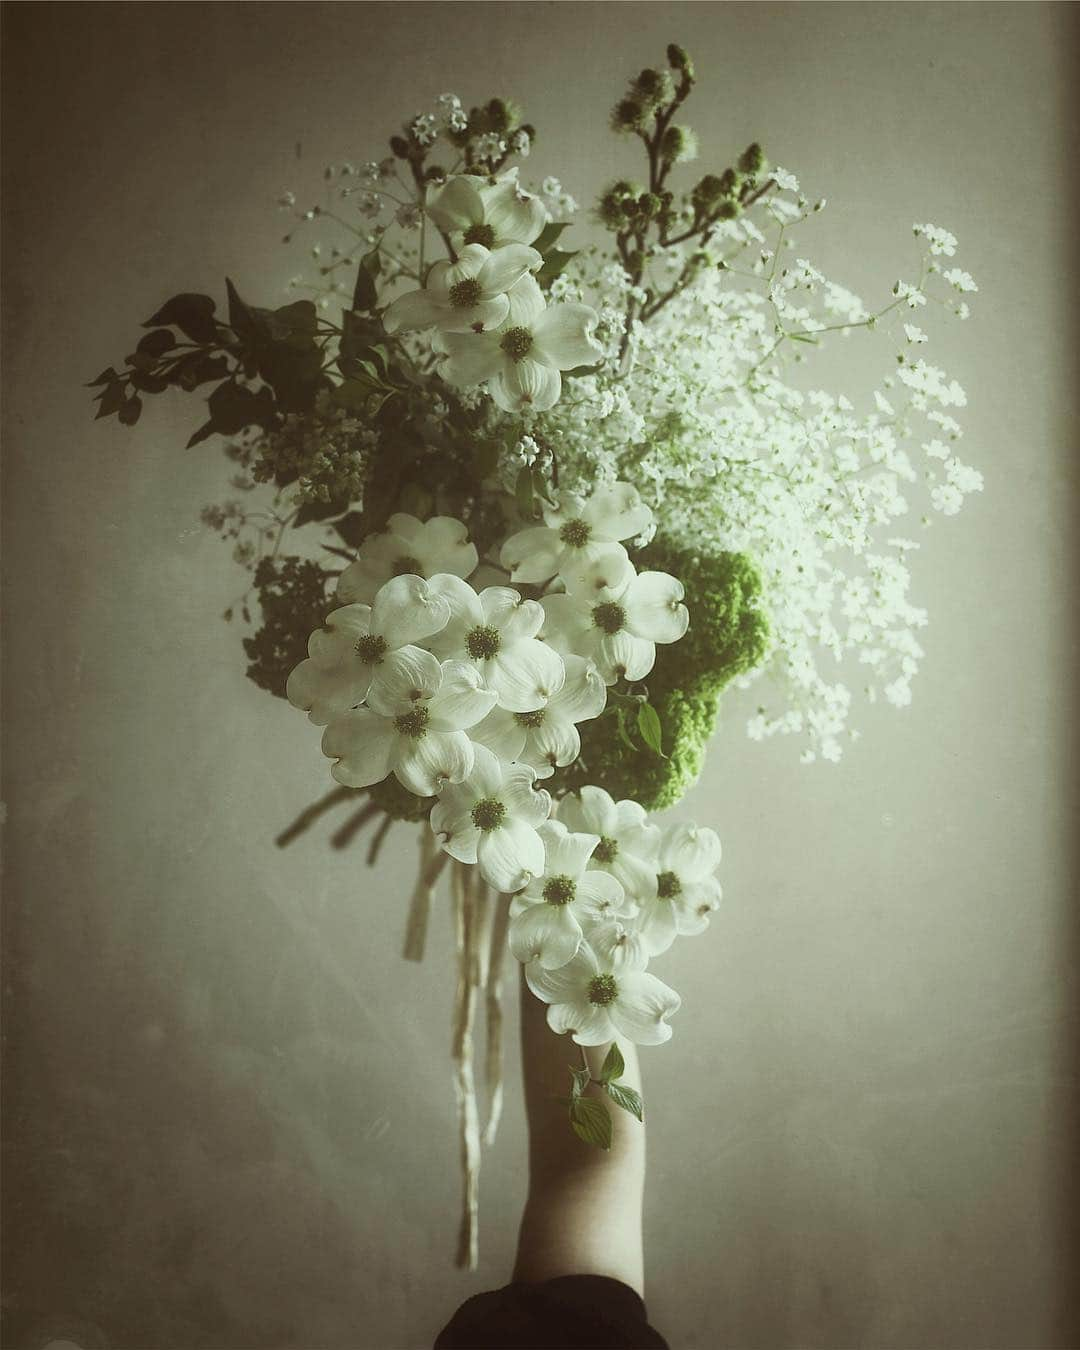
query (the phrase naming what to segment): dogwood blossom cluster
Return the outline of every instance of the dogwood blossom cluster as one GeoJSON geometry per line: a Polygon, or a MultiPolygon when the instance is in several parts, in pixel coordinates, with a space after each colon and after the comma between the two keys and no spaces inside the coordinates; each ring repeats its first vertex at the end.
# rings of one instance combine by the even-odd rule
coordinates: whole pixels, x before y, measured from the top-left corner
{"type": "Polygon", "coordinates": [[[527,598],[511,585],[472,586],[480,558],[461,520],[394,513],[385,531],[369,536],[337,581],[338,604],[309,638],[307,655],[288,676],[287,697],[319,727],[334,779],[350,788],[369,788],[393,775],[407,792],[432,801],[429,824],[441,849],[462,864],[475,865],[487,885],[512,896],[509,943],[558,1031],[571,1031],[580,1044],[599,1044],[618,1032],[642,1044],[666,1041],[679,996],[646,971],[648,959],[668,949],[676,935],[702,932],[720,896],[711,875],[720,859],[715,833],[683,826],[661,831],[632,800],[615,803],[601,787],[590,786],[563,800],[553,820],[553,798],[544,783],[580,755],[579,724],[603,714],[611,685],[644,679],[655,661],[656,644],[678,641],[690,621],[680,581],[662,572],[637,572],[623,543],[651,528],[652,512],[631,483],[617,482],[586,497],[564,492],[545,506],[543,523],[516,531],[499,552],[508,581],[543,588],[539,599],[527,598]]]}

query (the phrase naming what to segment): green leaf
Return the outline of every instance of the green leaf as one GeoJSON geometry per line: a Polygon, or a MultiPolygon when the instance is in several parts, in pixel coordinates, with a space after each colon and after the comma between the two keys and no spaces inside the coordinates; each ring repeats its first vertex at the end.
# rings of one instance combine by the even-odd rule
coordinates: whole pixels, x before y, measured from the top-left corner
{"type": "Polygon", "coordinates": [[[625,1063],[617,1044],[613,1042],[603,1063],[600,1074],[600,1081],[605,1084],[620,1077],[625,1070],[625,1063]]]}
{"type": "Polygon", "coordinates": [[[317,312],[314,303],[309,300],[299,300],[275,310],[269,315],[268,326],[271,337],[281,340],[293,335],[299,335],[310,338],[315,336],[317,325],[317,312]]]}
{"type": "Polygon", "coordinates": [[[214,300],[206,295],[191,293],[180,293],[169,300],[142,326],[147,327],[173,326],[179,329],[194,342],[213,342],[217,340],[219,326],[213,316],[216,308],[214,300]]]}
{"type": "Polygon", "coordinates": [[[588,1144],[607,1150],[611,1148],[612,1127],[610,1114],[605,1104],[593,1098],[577,1097],[571,1104],[569,1112],[571,1125],[578,1137],[588,1144]]]}
{"type": "Polygon", "coordinates": [[[543,229],[537,238],[533,241],[531,246],[542,254],[546,254],[557,241],[563,232],[568,228],[569,222],[558,223],[550,222],[543,229]]]}
{"type": "Polygon", "coordinates": [[[308,523],[326,520],[335,515],[339,515],[345,510],[346,504],[340,501],[336,502],[309,501],[304,503],[299,509],[293,523],[293,528],[298,528],[308,523]]]}
{"type": "Polygon", "coordinates": [[[642,701],[639,706],[637,714],[637,729],[645,745],[662,758],[669,758],[664,753],[662,747],[662,729],[659,715],[650,703],[642,701]]]}
{"type": "Polygon", "coordinates": [[[523,466],[518,473],[515,486],[515,495],[519,510],[525,520],[534,520],[537,514],[535,506],[535,488],[532,470],[527,466],[523,466]]]}
{"type": "Polygon", "coordinates": [[[360,312],[373,310],[377,303],[377,289],[374,281],[381,269],[381,261],[377,248],[362,256],[359,263],[352,302],[352,309],[360,312]]]}
{"type": "Polygon", "coordinates": [[[797,341],[816,346],[820,344],[817,338],[802,334],[795,333],[791,333],[786,335],[792,340],[797,341]]]}
{"type": "Polygon", "coordinates": [[[571,378],[594,374],[603,369],[605,362],[599,362],[592,365],[586,365],[578,366],[562,372],[562,379],[571,378]]]}
{"type": "Polygon", "coordinates": [[[616,733],[619,740],[632,752],[637,753],[639,749],[630,737],[626,729],[624,710],[620,707],[615,707],[616,725],[616,733]]]}
{"type": "Polygon", "coordinates": [[[537,281],[541,287],[545,287],[564,271],[571,260],[576,257],[578,251],[570,252],[564,252],[553,248],[546,257],[543,266],[536,275],[537,281]]]}
{"type": "Polygon", "coordinates": [[[158,328],[144,335],[140,340],[137,346],[137,352],[157,357],[172,349],[176,344],[174,336],[168,329],[158,328]]]}
{"type": "Polygon", "coordinates": [[[571,1067],[570,1071],[573,1080],[572,1093],[573,1100],[579,1098],[588,1086],[591,1080],[591,1072],[586,1068],[578,1069],[571,1067]]]}
{"type": "Polygon", "coordinates": [[[634,1090],[620,1083],[610,1082],[605,1085],[605,1090],[610,1098],[619,1106],[643,1122],[643,1102],[641,1096],[634,1090]]]}
{"type": "Polygon", "coordinates": [[[354,509],[332,523],[336,532],[346,544],[353,548],[358,548],[366,534],[363,528],[363,513],[354,509]]]}

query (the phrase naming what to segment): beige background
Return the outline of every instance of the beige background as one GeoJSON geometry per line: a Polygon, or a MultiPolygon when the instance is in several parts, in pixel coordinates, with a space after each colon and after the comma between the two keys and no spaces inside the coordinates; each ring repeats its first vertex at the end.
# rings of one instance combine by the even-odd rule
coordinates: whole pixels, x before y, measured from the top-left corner
{"type": "Polygon", "coordinates": [[[200,412],[194,400],[153,399],[136,432],[92,420],[85,380],[130,348],[137,323],[178,288],[223,292],[224,273],[269,301],[297,268],[272,203],[283,187],[314,191],[324,162],[380,154],[380,138],[446,88],[470,101],[512,91],[542,132],[533,163],[586,201],[599,179],[634,165],[606,128],[606,111],[627,76],[681,40],[702,73],[690,118],[717,169],[754,137],[831,205],[804,247],[826,272],[874,299],[910,268],[913,219],[952,227],[981,289],[973,319],[933,349],[970,392],[965,447],[988,486],[958,520],[937,527],[916,572],[932,621],[913,708],[859,712],[864,736],[841,767],[800,767],[793,744],[750,745],[741,731],[754,695],[732,696],[704,780],[679,810],[721,830],[727,901],[707,938],[675,948],[656,969],[684,994],[673,1043],[643,1056],[652,1149],[647,1209],[648,1307],[674,1346],[1044,1350],[1072,1345],[1064,1305],[1071,1052],[1067,671],[1076,424],[1070,417],[1075,220],[1067,205],[1078,150],[1067,98],[1075,9],[1034,4],[19,5],[5,8],[5,287],[6,1157],[8,1346],[40,1346],[62,1331],[81,1346],[423,1348],[463,1297],[506,1280],[525,1179],[515,1058],[506,1128],[484,1167],[481,1271],[465,1277],[450,1266],[458,1192],[448,1041],[448,923],[440,911],[426,969],[397,957],[415,844],[402,826],[377,874],[326,847],[327,828],[279,854],[270,839],[328,780],[315,735],[302,717],[245,682],[237,634],[216,617],[244,583],[197,512],[223,494],[224,464],[213,446],[181,449],[200,412]]]}

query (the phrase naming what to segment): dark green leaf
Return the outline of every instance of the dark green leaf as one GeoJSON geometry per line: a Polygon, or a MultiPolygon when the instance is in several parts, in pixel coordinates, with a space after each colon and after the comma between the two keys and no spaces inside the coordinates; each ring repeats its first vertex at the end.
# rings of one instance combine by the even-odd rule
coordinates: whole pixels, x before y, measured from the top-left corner
{"type": "Polygon", "coordinates": [[[346,544],[353,548],[358,548],[364,537],[364,531],[362,527],[363,519],[363,513],[354,509],[332,523],[336,532],[346,544]]]}
{"type": "Polygon", "coordinates": [[[578,366],[562,372],[562,379],[579,377],[596,373],[602,369],[604,364],[603,362],[599,362],[593,365],[586,365],[578,366]]]}
{"type": "Polygon", "coordinates": [[[317,325],[317,312],[314,303],[308,300],[299,300],[272,312],[269,319],[269,327],[272,338],[285,338],[294,334],[310,337],[315,336],[317,325]]]}
{"type": "Polygon", "coordinates": [[[555,244],[561,235],[568,227],[568,222],[561,223],[549,222],[530,246],[542,254],[546,254],[551,247],[555,244]]]}
{"type": "Polygon", "coordinates": [[[482,440],[474,444],[473,459],[473,470],[477,479],[482,481],[496,472],[500,455],[500,446],[497,441],[487,440],[482,440]]]}
{"type": "Polygon", "coordinates": [[[625,1063],[617,1044],[613,1042],[603,1063],[600,1074],[600,1081],[605,1084],[620,1077],[625,1070],[625,1063]]]}
{"type": "Polygon", "coordinates": [[[615,708],[616,724],[616,730],[618,739],[632,752],[637,753],[639,748],[630,737],[626,729],[624,710],[620,707],[615,708]]]}
{"type": "Polygon", "coordinates": [[[137,346],[137,352],[147,354],[152,357],[157,357],[172,349],[176,344],[174,336],[168,329],[158,328],[144,335],[140,340],[137,346]]]}
{"type": "Polygon", "coordinates": [[[125,425],[132,426],[136,424],[142,411],[142,401],[138,396],[133,394],[124,401],[118,410],[118,419],[125,425]]]}
{"type": "Polygon", "coordinates": [[[609,1097],[620,1107],[635,1116],[638,1120],[643,1121],[643,1102],[641,1096],[634,1090],[620,1083],[610,1082],[605,1085],[605,1089],[609,1097]]]}
{"type": "Polygon", "coordinates": [[[293,523],[295,529],[312,522],[324,521],[333,516],[339,515],[345,510],[346,504],[341,502],[317,502],[305,502],[299,509],[293,523]]]}
{"type": "Polygon", "coordinates": [[[787,335],[791,340],[802,342],[811,345],[819,345],[819,339],[808,335],[796,333],[791,333],[787,335]]]}
{"type": "Polygon", "coordinates": [[[352,302],[352,309],[358,311],[371,311],[377,305],[377,291],[375,280],[382,266],[377,248],[362,257],[359,263],[352,302]]]}
{"type": "Polygon", "coordinates": [[[571,252],[564,252],[553,248],[546,256],[543,266],[536,275],[537,281],[541,287],[545,287],[564,271],[571,260],[577,255],[577,251],[571,252]]]}
{"type": "Polygon", "coordinates": [[[572,1093],[572,1097],[575,1099],[581,1096],[591,1081],[591,1076],[590,1071],[586,1068],[576,1069],[571,1066],[571,1075],[573,1080],[572,1093]]]}
{"type": "Polygon", "coordinates": [[[535,489],[532,470],[528,466],[523,466],[516,477],[515,494],[519,511],[525,520],[532,520],[536,518],[535,489]]]}
{"type": "Polygon", "coordinates": [[[346,550],[325,543],[321,545],[323,549],[351,563],[355,561],[354,555],[346,550]]]}
{"type": "Polygon", "coordinates": [[[667,758],[662,749],[662,729],[659,715],[649,702],[643,702],[638,706],[637,719],[637,729],[644,743],[659,756],[667,758]]]}
{"type": "Polygon", "coordinates": [[[178,328],[194,342],[214,342],[217,338],[217,324],[213,317],[216,307],[213,299],[207,295],[183,293],[173,297],[162,306],[143,326],[154,327],[169,325],[178,328]]]}
{"type": "Polygon", "coordinates": [[[259,334],[260,326],[265,330],[265,325],[261,325],[254,310],[242,300],[230,279],[226,278],[228,302],[229,323],[238,336],[247,341],[253,341],[259,334]]]}
{"type": "Polygon", "coordinates": [[[586,1097],[576,1097],[570,1107],[570,1123],[576,1134],[586,1143],[608,1150],[611,1146],[612,1130],[610,1114],[605,1104],[601,1101],[586,1097]]]}
{"type": "Polygon", "coordinates": [[[117,373],[111,366],[104,371],[94,380],[88,383],[87,387],[94,387],[108,383],[117,378],[117,373]]]}
{"type": "Polygon", "coordinates": [[[215,433],[216,429],[212,419],[203,424],[189,439],[186,444],[186,448],[191,448],[205,440],[215,433]]]}

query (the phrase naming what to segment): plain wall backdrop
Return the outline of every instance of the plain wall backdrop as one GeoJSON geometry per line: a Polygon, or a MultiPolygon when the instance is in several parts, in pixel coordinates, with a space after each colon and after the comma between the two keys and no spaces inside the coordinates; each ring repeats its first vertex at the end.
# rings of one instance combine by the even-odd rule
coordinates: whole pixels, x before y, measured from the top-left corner
{"type": "Polygon", "coordinates": [[[911,269],[913,220],[950,227],[980,288],[969,325],[936,325],[933,354],[967,388],[965,455],[986,473],[986,488],[955,521],[936,524],[915,564],[916,597],[932,614],[912,708],[856,710],[863,736],[840,766],[800,766],[794,743],[750,744],[742,731],[755,694],[731,694],[703,781],[675,812],[717,827],[725,844],[725,904],[707,937],[675,948],[655,968],[684,995],[672,1043],[642,1055],[649,1123],[646,1300],[673,1347],[1051,1350],[1072,1346],[1064,1308],[1072,1078],[1068,662],[1076,434],[1072,417],[1075,118],[1067,103],[1075,9],[1037,4],[14,4],[4,8],[6,1068],[4,1344],[22,1350],[65,1337],[81,1346],[421,1350],[465,1296],[507,1280],[525,1182],[514,997],[509,1002],[508,1116],[481,1175],[481,1270],[466,1276],[452,1267],[459,1187],[448,1034],[453,975],[445,902],[420,969],[398,956],[416,841],[399,826],[377,872],[327,846],[328,824],[279,853],[272,837],[330,781],[306,719],[245,681],[239,634],[218,616],[246,583],[198,511],[228,493],[218,446],[182,449],[202,409],[177,395],[151,399],[136,431],[93,420],[86,380],[131,349],[138,324],[178,289],[223,294],[225,273],[263,303],[276,303],[304,253],[281,246],[280,191],[315,196],[324,163],[381,156],[388,133],[446,89],[470,102],[511,93],[541,132],[528,172],[555,175],[585,205],[604,179],[634,168],[634,151],[607,131],[607,112],[628,76],[683,42],[701,76],[686,115],[702,139],[702,167],[721,169],[753,138],[830,207],[800,234],[800,251],[873,303],[911,269]]]}

